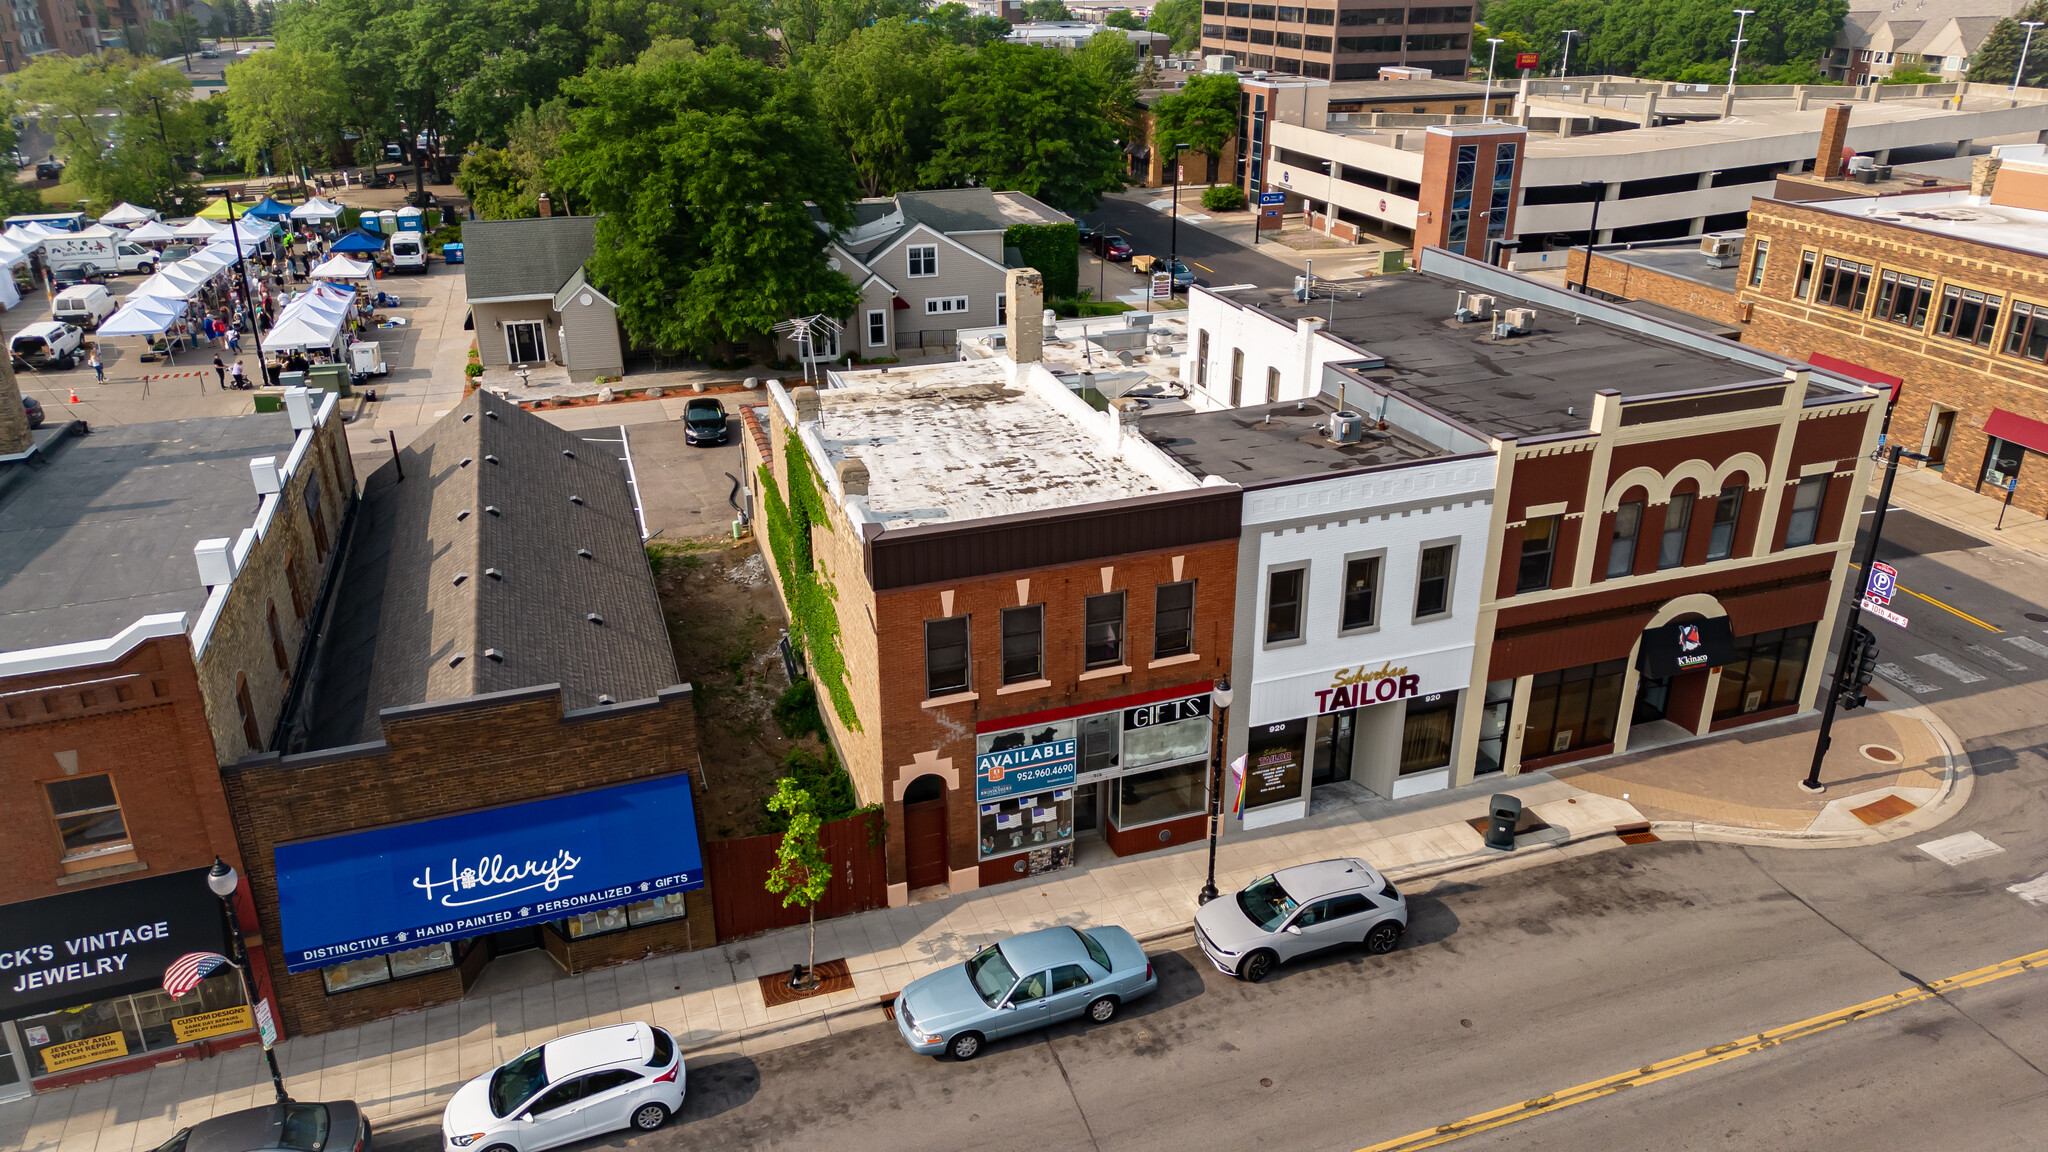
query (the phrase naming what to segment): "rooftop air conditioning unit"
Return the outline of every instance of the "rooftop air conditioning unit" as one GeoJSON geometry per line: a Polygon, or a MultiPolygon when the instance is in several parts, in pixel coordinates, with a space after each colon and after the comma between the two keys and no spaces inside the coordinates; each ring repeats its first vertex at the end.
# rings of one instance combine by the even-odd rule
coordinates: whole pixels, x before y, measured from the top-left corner
{"type": "Polygon", "coordinates": [[[1847,171],[1852,174],[1858,173],[1875,166],[1876,162],[1872,156],[1858,154],[1849,158],[1847,165],[1847,171]]]}
{"type": "Polygon", "coordinates": [[[1462,323],[1468,323],[1490,319],[1495,306],[1495,299],[1491,294],[1471,293],[1461,291],[1454,315],[1455,319],[1462,323]]]}
{"type": "Polygon", "coordinates": [[[1536,314],[1534,310],[1526,308],[1515,308],[1504,311],[1501,321],[1495,325],[1494,335],[1499,338],[1528,335],[1532,332],[1536,314]]]}
{"type": "Polygon", "coordinates": [[[1340,410],[1332,415],[1328,428],[1329,439],[1336,444],[1357,444],[1362,441],[1366,419],[1359,413],[1347,410],[1340,410]]]}
{"type": "Polygon", "coordinates": [[[1740,263],[1742,240],[1741,234],[1710,234],[1702,237],[1700,251],[1710,266],[1718,268],[1736,267],[1740,263]]]}

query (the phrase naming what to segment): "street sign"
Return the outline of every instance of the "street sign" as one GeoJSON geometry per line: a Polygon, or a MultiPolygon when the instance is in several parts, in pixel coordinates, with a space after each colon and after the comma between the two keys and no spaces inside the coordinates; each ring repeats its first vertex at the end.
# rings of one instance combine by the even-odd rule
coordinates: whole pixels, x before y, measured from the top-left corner
{"type": "Polygon", "coordinates": [[[1516,54],[1514,68],[1519,69],[1533,69],[1540,66],[1540,57],[1538,53],[1530,52],[1516,54]]]}
{"type": "Polygon", "coordinates": [[[1887,606],[1897,591],[1897,572],[1891,565],[1873,560],[1865,592],[1866,599],[1887,606]]]}
{"type": "Polygon", "coordinates": [[[268,999],[258,999],[255,1005],[254,1014],[262,1044],[265,1049],[273,1048],[278,1038],[274,1022],[270,1011],[268,999]]]}
{"type": "Polygon", "coordinates": [[[1170,274],[1162,271],[1154,273],[1151,280],[1151,298],[1157,300],[1166,300],[1172,298],[1172,278],[1170,274]]]}
{"type": "Polygon", "coordinates": [[[1862,610],[1887,621],[1899,627],[1904,628],[1908,626],[1908,618],[1901,614],[1895,612],[1883,605],[1866,598],[1861,604],[1862,610]]]}
{"type": "Polygon", "coordinates": [[[1285,203],[1286,195],[1285,191],[1261,191],[1259,195],[1259,203],[1263,205],[1281,205],[1285,203]]]}

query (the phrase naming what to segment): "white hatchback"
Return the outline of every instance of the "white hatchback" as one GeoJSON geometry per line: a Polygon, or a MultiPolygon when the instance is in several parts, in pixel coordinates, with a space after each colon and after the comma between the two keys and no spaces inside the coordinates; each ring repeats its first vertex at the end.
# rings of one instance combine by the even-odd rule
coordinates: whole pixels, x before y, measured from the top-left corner
{"type": "Polygon", "coordinates": [[[444,1111],[442,1130],[447,1152],[537,1152],[619,1129],[656,1130],[682,1106],[685,1092],[685,1070],[671,1035],[641,1021],[566,1035],[527,1051],[492,1072],[472,1080],[459,1089],[444,1111]]]}

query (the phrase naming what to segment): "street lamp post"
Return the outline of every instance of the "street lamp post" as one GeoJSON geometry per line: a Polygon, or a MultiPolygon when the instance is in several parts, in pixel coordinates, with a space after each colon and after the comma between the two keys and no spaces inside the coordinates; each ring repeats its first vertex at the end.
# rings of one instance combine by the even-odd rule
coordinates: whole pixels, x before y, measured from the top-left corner
{"type": "Polygon", "coordinates": [[[256,294],[249,282],[238,222],[234,214],[235,192],[231,190],[224,195],[228,206],[228,221],[237,254],[237,273],[245,299],[252,337],[258,364],[258,373],[267,380],[261,336],[262,316],[257,304],[256,294]]]}
{"type": "Polygon", "coordinates": [[[1169,278],[1169,299],[1172,299],[1175,288],[1177,262],[1177,227],[1180,183],[1183,155],[1190,149],[1190,143],[1176,143],[1172,159],[1174,172],[1173,191],[1173,207],[1170,228],[1169,263],[1167,271],[1169,278]]]}
{"type": "Polygon", "coordinates": [[[1568,29],[1563,31],[1565,42],[1563,57],[1560,74],[1561,78],[1569,78],[1569,55],[1573,38],[1581,33],[1579,29],[1568,29]]]}
{"type": "Polygon", "coordinates": [[[1220,830],[1221,798],[1224,780],[1223,759],[1227,749],[1227,714],[1234,695],[1229,680],[1226,675],[1213,683],[1211,696],[1213,732],[1209,787],[1208,856],[1207,879],[1198,896],[1198,905],[1204,905],[1219,895],[1215,880],[1217,850],[1220,830]]]}
{"type": "Polygon", "coordinates": [[[1738,15],[1738,29],[1737,36],[1733,41],[1733,52],[1728,84],[1731,90],[1735,85],[1740,53],[1742,46],[1746,41],[1744,37],[1744,31],[1746,27],[1746,17],[1756,11],[1747,9],[1734,9],[1734,13],[1738,15]]]}
{"type": "Polygon", "coordinates": [[[1489,64],[1485,90],[1485,102],[1482,108],[1482,123],[1490,121],[1492,107],[1491,100],[1492,86],[1494,77],[1495,61],[1499,44],[1503,42],[1503,38],[1488,38],[1489,48],[1489,64]]]}
{"type": "Polygon", "coordinates": [[[1859,565],[1856,592],[1852,598],[1841,634],[1840,649],[1824,709],[1808,777],[1799,784],[1804,791],[1817,794],[1826,791],[1820,779],[1821,768],[1831,742],[1831,730],[1839,699],[1849,688],[1851,646],[1848,640],[1857,630],[1863,600],[1868,587],[1900,458],[1926,460],[1926,455],[1905,450],[1903,445],[1893,445],[1886,454],[1886,471],[1859,565]]]}
{"type": "Polygon", "coordinates": [[[1587,243],[1587,253],[1579,287],[1582,296],[1587,294],[1591,263],[1598,235],[1597,224],[1600,202],[1605,199],[1606,182],[1594,180],[1583,180],[1579,182],[1580,187],[1596,189],[1592,210],[1587,243]]]}
{"type": "Polygon", "coordinates": [[[2013,89],[2015,93],[2023,78],[2025,65],[2034,30],[2042,26],[2043,22],[2039,21],[2022,21],[2021,24],[2026,30],[2023,48],[2015,74],[2013,89]]]}
{"type": "MultiPolygon", "coordinates": [[[[236,967],[246,1002],[254,1009],[258,1005],[248,978],[248,956],[234,899],[240,879],[235,869],[217,857],[206,878],[208,886],[221,901],[226,912],[230,941],[233,954],[230,958],[236,967]]],[[[265,1040],[263,1047],[277,1102],[281,1104],[290,1102],[272,1044],[265,1040]]]]}

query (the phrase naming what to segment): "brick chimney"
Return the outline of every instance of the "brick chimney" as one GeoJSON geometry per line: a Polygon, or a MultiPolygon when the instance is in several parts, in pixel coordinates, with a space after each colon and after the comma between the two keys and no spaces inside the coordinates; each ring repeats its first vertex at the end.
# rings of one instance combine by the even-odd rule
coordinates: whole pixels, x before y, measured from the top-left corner
{"type": "Polygon", "coordinates": [[[1981,156],[1974,159],[1971,183],[1971,196],[1989,199],[1992,194],[2001,164],[2001,159],[1995,156],[1981,156]]]}
{"type": "Polygon", "coordinates": [[[11,358],[0,357],[0,455],[19,453],[27,450],[32,440],[17,381],[11,366],[11,358]]]}
{"type": "Polygon", "coordinates": [[[1825,110],[1816,165],[1816,175],[1825,180],[1840,179],[1843,174],[1843,152],[1845,147],[1851,109],[1848,103],[1833,103],[1825,110]]]}
{"type": "Polygon", "coordinates": [[[1029,268],[1014,268],[1006,273],[1007,317],[1006,345],[1011,360],[1019,365],[1042,360],[1044,332],[1043,307],[1043,278],[1039,271],[1029,268]]]}
{"type": "Polygon", "coordinates": [[[549,218],[552,214],[552,209],[550,197],[546,193],[542,193],[538,199],[538,213],[541,218],[549,218]]]}

